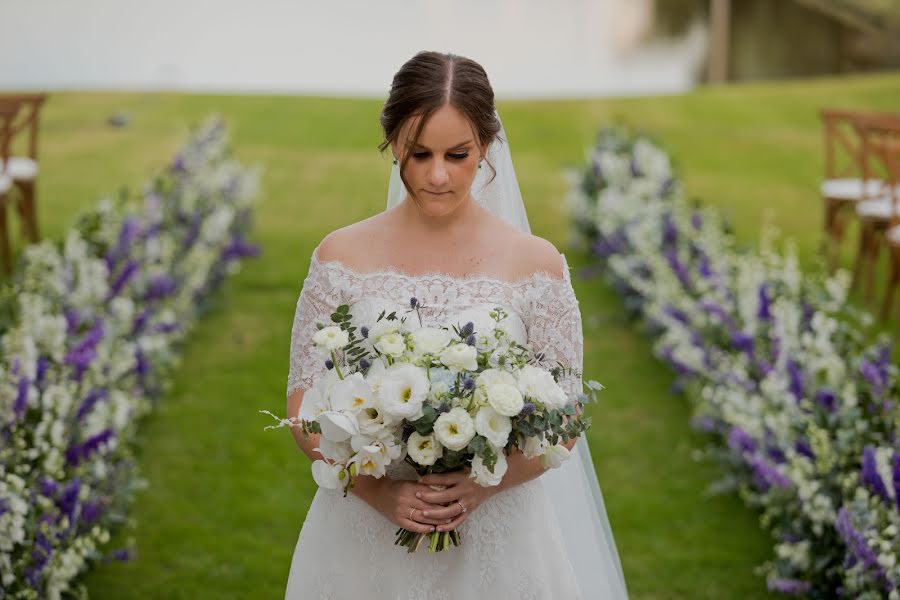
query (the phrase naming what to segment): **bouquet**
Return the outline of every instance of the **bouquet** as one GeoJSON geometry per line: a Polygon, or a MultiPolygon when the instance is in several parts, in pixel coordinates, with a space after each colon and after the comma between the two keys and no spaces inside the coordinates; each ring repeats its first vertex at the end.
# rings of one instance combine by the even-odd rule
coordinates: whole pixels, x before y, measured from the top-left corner
{"type": "MultiPolygon", "coordinates": [[[[419,300],[411,297],[409,312],[417,312],[419,327],[413,329],[405,316],[382,312],[370,327],[361,327],[358,336],[347,304],[338,306],[331,316],[332,325],[319,324],[312,341],[329,370],[305,392],[298,415],[283,419],[262,410],[280,422],[265,429],[299,426],[307,439],[310,433],[321,434],[318,449],[325,460],[315,460],[311,468],[317,485],[331,489],[342,489],[345,497],[359,474],[382,478],[393,461],[406,461],[420,476],[470,468],[470,475],[482,486],[498,486],[507,468],[506,457],[518,447],[528,459],[539,456],[545,468],[559,467],[570,454],[564,444],[590,427],[590,418],[582,415],[584,401],[596,401],[596,391],[604,387],[593,380],[585,384],[590,392],[569,400],[557,381],[564,373],[581,374],[560,364],[549,370],[540,365],[541,356],[515,341],[508,332],[508,311],[498,306],[489,312],[494,325],[479,333],[472,322],[435,327],[422,327],[419,300]]],[[[429,553],[461,544],[458,530],[425,534],[399,528],[395,543],[414,553],[427,537],[429,553]]]]}

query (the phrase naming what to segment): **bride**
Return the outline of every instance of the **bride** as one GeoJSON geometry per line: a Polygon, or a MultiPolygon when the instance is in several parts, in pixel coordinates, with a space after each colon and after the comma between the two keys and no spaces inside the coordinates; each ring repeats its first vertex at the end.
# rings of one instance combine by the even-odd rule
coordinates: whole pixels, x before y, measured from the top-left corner
{"type": "MultiPolygon", "coordinates": [[[[317,322],[327,322],[335,306],[347,303],[360,331],[383,310],[402,312],[416,306],[423,325],[473,322],[476,331],[494,324],[488,313],[495,305],[508,308],[513,336],[542,353],[548,368],[558,361],[581,371],[583,344],[580,314],[565,258],[550,242],[531,234],[491,87],[482,66],[469,59],[451,54],[420,52],[397,71],[380,118],[385,138],[380,150],[391,148],[394,158],[386,211],[328,234],[314,250],[298,303],[293,325],[287,395],[287,415],[297,415],[305,390],[329,367],[310,347],[317,322]]],[[[502,599],[627,599],[624,577],[586,440],[583,436],[569,442],[570,458],[558,468],[545,470],[538,458],[526,459],[519,450],[507,457],[507,469],[499,486],[482,487],[464,472],[426,475],[420,482],[412,466],[400,461],[381,479],[361,475],[346,498],[341,490],[318,489],[301,530],[291,564],[286,599],[466,600],[480,596],[502,599]],[[414,552],[393,544],[399,527],[418,532],[459,529],[463,544],[438,553],[414,552]],[[448,486],[436,492],[429,484],[448,486]]],[[[321,459],[316,433],[305,439],[298,428],[291,429],[297,443],[311,460],[321,459]]],[[[560,383],[570,396],[582,392],[581,378],[569,374],[560,383]]]]}

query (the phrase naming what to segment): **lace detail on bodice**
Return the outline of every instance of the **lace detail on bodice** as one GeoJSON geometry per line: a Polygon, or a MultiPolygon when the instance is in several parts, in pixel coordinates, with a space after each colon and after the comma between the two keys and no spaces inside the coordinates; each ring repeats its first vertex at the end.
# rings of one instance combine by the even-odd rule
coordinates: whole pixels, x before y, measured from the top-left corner
{"type": "MultiPolygon", "coordinates": [[[[391,269],[360,273],[337,261],[319,261],[317,246],[312,255],[309,270],[298,300],[293,323],[287,391],[288,396],[298,389],[308,389],[316,378],[326,371],[325,361],[312,347],[311,338],[317,329],[316,322],[331,324],[330,315],[339,304],[349,304],[355,320],[377,315],[377,308],[393,308],[401,317],[409,307],[410,298],[415,297],[423,307],[419,312],[425,325],[438,325],[462,319],[472,320],[495,306],[502,306],[515,316],[523,328],[521,341],[529,343],[535,351],[544,355],[544,366],[553,367],[558,362],[581,372],[583,357],[582,321],[564,253],[564,276],[560,278],[550,273],[538,271],[524,279],[512,282],[486,275],[461,276],[437,272],[414,275],[391,269]]],[[[570,397],[582,393],[581,377],[565,376],[559,382],[570,397]]],[[[418,315],[411,313],[406,318],[418,324],[418,315]]]]}

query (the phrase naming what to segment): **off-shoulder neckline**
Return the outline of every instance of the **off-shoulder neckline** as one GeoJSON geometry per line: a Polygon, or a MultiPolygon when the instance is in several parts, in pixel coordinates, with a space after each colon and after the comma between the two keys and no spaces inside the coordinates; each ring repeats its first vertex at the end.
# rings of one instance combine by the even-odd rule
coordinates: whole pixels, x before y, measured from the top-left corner
{"type": "Polygon", "coordinates": [[[482,281],[492,282],[511,287],[519,287],[535,281],[543,280],[552,283],[567,283],[571,280],[567,259],[564,253],[559,253],[563,259],[563,277],[561,278],[551,272],[540,270],[534,272],[524,278],[513,281],[490,275],[477,273],[466,275],[459,275],[438,271],[429,271],[417,274],[408,273],[393,267],[369,271],[360,271],[356,270],[337,259],[323,261],[318,257],[319,247],[317,244],[312,253],[311,262],[326,268],[334,268],[347,272],[364,279],[381,276],[393,276],[401,279],[412,280],[435,278],[441,278],[467,284],[482,281]]]}

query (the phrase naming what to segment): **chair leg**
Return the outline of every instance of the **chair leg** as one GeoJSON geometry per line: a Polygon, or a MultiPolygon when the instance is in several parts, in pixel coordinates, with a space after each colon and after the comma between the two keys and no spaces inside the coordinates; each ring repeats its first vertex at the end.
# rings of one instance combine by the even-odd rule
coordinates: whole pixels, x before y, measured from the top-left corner
{"type": "Polygon", "coordinates": [[[895,287],[900,283],[900,247],[891,245],[890,250],[890,266],[888,279],[881,311],[881,321],[886,322],[890,315],[890,310],[893,303],[893,295],[895,287]]]}
{"type": "Polygon", "coordinates": [[[866,220],[860,221],[859,239],[859,243],[856,256],[854,263],[853,272],[850,287],[851,291],[856,289],[862,277],[863,267],[868,253],[869,239],[871,236],[871,224],[866,220]]]}
{"type": "Polygon", "coordinates": [[[0,196],[0,262],[4,271],[8,275],[12,273],[12,260],[11,247],[8,228],[6,204],[6,199],[0,196]]]}
{"type": "Polygon", "coordinates": [[[32,243],[38,243],[39,237],[35,201],[35,192],[36,182],[33,180],[18,183],[21,193],[18,206],[22,227],[23,239],[27,239],[32,243]]]}
{"type": "Polygon", "coordinates": [[[844,221],[841,215],[843,204],[834,200],[825,198],[825,231],[826,259],[829,272],[833,273],[837,266],[840,252],[840,247],[844,231],[844,221]]]}
{"type": "Polygon", "coordinates": [[[869,243],[869,256],[866,262],[865,302],[872,308],[874,301],[874,289],[876,268],[881,246],[883,241],[878,231],[873,228],[869,243]]]}

